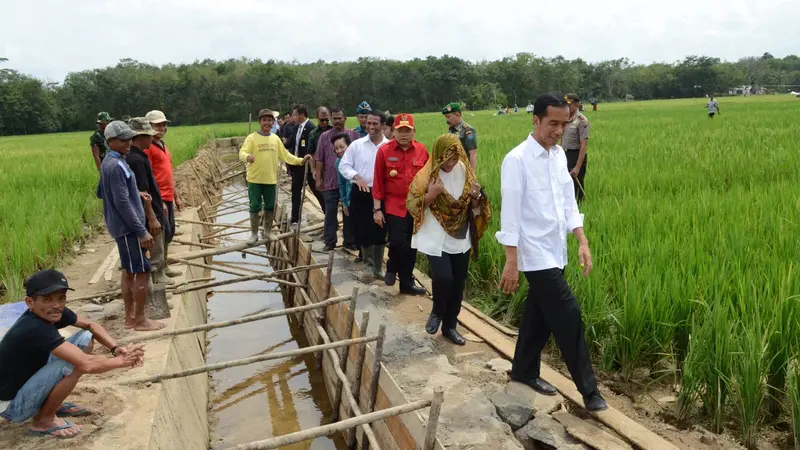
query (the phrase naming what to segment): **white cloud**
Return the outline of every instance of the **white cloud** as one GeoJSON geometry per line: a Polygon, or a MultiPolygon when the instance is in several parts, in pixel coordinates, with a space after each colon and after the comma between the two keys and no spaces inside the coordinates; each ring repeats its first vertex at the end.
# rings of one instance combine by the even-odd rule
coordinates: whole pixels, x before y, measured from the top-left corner
{"type": "Polygon", "coordinates": [[[527,0],[486,1],[464,0],[406,0],[402,2],[334,2],[314,0],[304,2],[241,0],[143,0],[120,3],[95,0],[72,2],[54,0],[15,2],[0,0],[0,55],[10,59],[6,66],[53,81],[61,81],[68,72],[112,65],[124,57],[154,64],[181,63],[207,58],[222,59],[242,57],[301,61],[350,60],[365,56],[405,59],[448,54],[472,60],[497,59],[520,52],[531,52],[543,56],[579,57],[589,61],[626,57],[636,62],[675,61],[693,53],[730,59],[770,52],[777,57],[796,51],[800,36],[800,9],[791,4],[793,0],[765,0],[758,5],[742,0],[674,0],[658,4],[631,0],[608,2],[585,0],[534,2],[527,0]]]}

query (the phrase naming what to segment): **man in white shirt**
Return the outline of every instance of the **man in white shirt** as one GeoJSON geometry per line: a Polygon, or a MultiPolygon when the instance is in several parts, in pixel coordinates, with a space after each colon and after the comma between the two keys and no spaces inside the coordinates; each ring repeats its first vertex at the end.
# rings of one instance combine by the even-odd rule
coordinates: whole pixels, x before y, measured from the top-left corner
{"type": "Polygon", "coordinates": [[[363,258],[366,267],[362,277],[362,281],[370,281],[374,278],[382,279],[385,275],[383,271],[383,259],[386,241],[386,227],[382,227],[376,224],[373,218],[373,205],[372,188],[376,156],[379,147],[389,142],[383,132],[385,120],[383,113],[377,110],[373,110],[368,113],[366,121],[367,136],[356,140],[351,143],[341,160],[339,167],[339,171],[345,179],[352,182],[350,214],[354,217],[358,242],[361,247],[363,258]]]}
{"type": "Polygon", "coordinates": [[[514,356],[511,379],[528,385],[543,395],[555,395],[557,389],[539,377],[541,352],[552,332],[577,388],[583,396],[586,408],[592,412],[607,409],[606,402],[599,393],[586,342],[580,308],[564,276],[564,268],[567,263],[567,232],[572,232],[579,243],[579,261],[585,277],[592,271],[591,253],[583,228],[583,215],[579,212],[564,150],[556,143],[562,137],[570,115],[568,106],[562,95],[544,94],[535,101],[533,111],[534,130],[527,140],[506,154],[501,171],[501,229],[495,237],[505,247],[506,259],[500,287],[506,294],[517,291],[520,271],[524,273],[529,285],[529,289],[514,356]]]}

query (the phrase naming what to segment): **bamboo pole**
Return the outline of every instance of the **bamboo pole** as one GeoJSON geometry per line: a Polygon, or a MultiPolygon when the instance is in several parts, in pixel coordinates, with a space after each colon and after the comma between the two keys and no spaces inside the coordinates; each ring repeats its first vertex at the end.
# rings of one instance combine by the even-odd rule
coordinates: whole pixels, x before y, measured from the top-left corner
{"type": "Polygon", "coordinates": [[[236,210],[225,210],[227,211],[220,213],[222,214],[213,214],[211,217],[215,219],[215,220],[220,218],[221,217],[228,216],[234,214],[238,214],[244,212],[249,212],[249,206],[236,210]]]}
{"type": "Polygon", "coordinates": [[[444,393],[441,385],[434,388],[433,398],[428,418],[424,443],[423,450],[434,450],[436,439],[436,434],[438,425],[438,421],[444,397],[444,393]]]}
{"type": "Polygon", "coordinates": [[[184,378],[189,376],[241,366],[263,361],[270,360],[293,357],[308,354],[320,350],[333,349],[365,342],[370,342],[376,340],[376,337],[367,337],[354,339],[338,341],[334,343],[330,343],[320,346],[314,346],[288,351],[271,353],[219,363],[200,366],[193,368],[179,371],[134,379],[121,382],[119,385],[131,385],[141,383],[155,383],[177,378],[184,378]]]}
{"type": "MultiPolygon", "coordinates": [[[[245,242],[240,243],[229,246],[195,252],[181,255],[181,258],[189,260],[207,257],[208,256],[215,256],[227,253],[235,252],[248,249],[254,247],[263,245],[271,241],[285,239],[293,236],[293,232],[283,233],[278,235],[261,239],[252,244],[245,242]]],[[[303,231],[310,231],[322,228],[324,224],[317,224],[305,228],[303,231]]]]}
{"type": "MultiPolygon", "coordinates": [[[[373,366],[371,375],[370,388],[367,399],[365,410],[368,413],[372,412],[374,408],[376,400],[378,388],[379,378],[381,370],[383,346],[385,338],[386,326],[385,324],[380,324],[378,337],[374,354],[373,366]]],[[[366,450],[368,447],[366,441],[362,441],[362,450],[366,450]]]]}
{"type": "MultiPolygon", "coordinates": [[[[303,282],[304,286],[301,290],[301,296],[306,295],[310,288],[310,271],[305,271],[305,278],[303,282]]],[[[312,260],[312,255],[309,249],[306,254],[306,265],[310,265],[312,260]]],[[[304,314],[300,312],[299,317],[299,327],[302,328],[304,327],[304,314]]],[[[297,299],[295,296],[292,300],[296,305],[297,299]]],[[[301,298],[301,303],[305,305],[305,303],[301,298]]]]}
{"type": "Polygon", "coordinates": [[[214,180],[215,183],[220,183],[244,174],[246,174],[246,170],[247,169],[236,172],[232,174],[220,179],[214,180]]]}
{"type": "Polygon", "coordinates": [[[121,289],[116,289],[114,290],[104,291],[75,298],[71,298],[68,300],[72,302],[75,301],[91,300],[93,299],[121,295],[121,289]]]}
{"type": "Polygon", "coordinates": [[[350,300],[351,296],[342,296],[329,299],[322,302],[292,308],[277,310],[273,310],[224,321],[208,323],[180,329],[170,330],[163,330],[149,333],[130,336],[116,341],[120,345],[148,341],[162,338],[163,337],[170,337],[222,328],[277,317],[302,311],[306,311],[350,300]]]}
{"type": "Polygon", "coordinates": [[[250,276],[246,276],[233,279],[217,281],[213,282],[180,289],[178,289],[173,293],[180,294],[200,290],[247,281],[254,280],[258,280],[270,283],[275,283],[281,285],[293,286],[298,287],[302,287],[302,283],[295,283],[279,278],[272,278],[273,273],[266,273],[262,274],[257,274],[250,276]]]}
{"type": "Polygon", "coordinates": [[[334,434],[334,433],[404,414],[425,408],[431,405],[432,400],[421,400],[419,401],[385,409],[338,422],[267,439],[260,441],[256,441],[230,448],[229,450],[262,450],[279,448],[300,442],[334,434]]]}
{"type": "MultiPolygon", "coordinates": [[[[358,346],[358,352],[354,366],[355,372],[352,387],[353,391],[357,397],[357,400],[360,400],[360,387],[367,347],[364,343],[358,346]]],[[[369,322],[369,311],[362,311],[362,319],[360,323],[359,336],[360,337],[366,336],[369,322]]],[[[356,435],[356,431],[352,429],[346,432],[347,448],[354,448],[356,435]]]]}
{"type": "Polygon", "coordinates": [[[248,273],[235,271],[223,268],[218,267],[215,261],[215,265],[208,265],[180,259],[176,259],[177,262],[188,266],[192,266],[220,272],[229,274],[237,276],[246,276],[251,275],[248,273]]]}
{"type": "Polygon", "coordinates": [[[244,230],[238,229],[231,231],[223,231],[216,234],[206,235],[202,237],[205,240],[218,239],[246,233],[249,232],[244,230]]]}
{"type": "MultiPolygon", "coordinates": [[[[348,318],[345,331],[344,338],[349,340],[352,336],[352,330],[355,319],[355,309],[359,291],[358,287],[353,287],[352,297],[350,301],[348,318]]],[[[332,407],[331,421],[334,422],[338,420],[339,412],[343,390],[343,380],[337,380],[332,407]]],[[[340,356],[341,365],[340,369],[346,375],[346,367],[348,355],[348,351],[346,347],[340,356]]]]}
{"type": "Polygon", "coordinates": [[[250,230],[250,227],[237,225],[227,224],[208,222],[198,221],[186,219],[177,219],[176,217],[176,221],[185,223],[202,225],[209,226],[213,226],[223,228],[233,228],[246,230],[250,230]]]}
{"type": "MultiPolygon", "coordinates": [[[[187,241],[175,238],[173,238],[173,242],[180,244],[199,247],[204,248],[214,249],[225,248],[216,245],[197,242],[187,241]]],[[[258,252],[250,250],[241,250],[241,253],[245,254],[249,254],[254,256],[264,258],[268,258],[265,254],[258,252]]],[[[174,257],[170,257],[168,262],[173,263],[177,262],[178,258],[174,257]]]]}

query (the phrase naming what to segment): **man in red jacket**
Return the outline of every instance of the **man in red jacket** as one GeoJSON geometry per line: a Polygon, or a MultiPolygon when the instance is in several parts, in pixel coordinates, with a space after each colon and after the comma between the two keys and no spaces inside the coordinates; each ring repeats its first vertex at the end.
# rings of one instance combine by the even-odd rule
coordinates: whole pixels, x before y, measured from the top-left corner
{"type": "Polygon", "coordinates": [[[385,279],[386,286],[393,286],[399,276],[401,293],[412,295],[424,295],[426,290],[414,284],[413,273],[417,251],[411,248],[414,220],[405,208],[411,182],[417,173],[426,163],[429,156],[425,146],[414,140],[415,130],[413,115],[404,113],[396,115],[394,125],[394,139],[379,148],[376,157],[373,182],[374,221],[382,227],[388,227],[389,237],[389,258],[385,279]]]}

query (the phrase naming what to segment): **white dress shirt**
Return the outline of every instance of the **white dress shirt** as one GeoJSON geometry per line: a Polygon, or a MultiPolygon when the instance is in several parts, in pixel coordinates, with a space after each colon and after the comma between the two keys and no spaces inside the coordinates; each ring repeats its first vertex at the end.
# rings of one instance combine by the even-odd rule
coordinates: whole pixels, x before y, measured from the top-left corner
{"type": "Polygon", "coordinates": [[[377,146],[372,142],[369,136],[365,136],[352,142],[343,155],[339,167],[339,171],[347,180],[352,182],[357,174],[366,182],[370,188],[373,184],[374,170],[377,151],[379,147],[390,141],[383,135],[382,140],[377,146]]]}
{"type": "Polygon", "coordinates": [[[528,139],[509,152],[504,159],[501,170],[501,230],[495,234],[500,245],[517,247],[519,271],[526,272],[557,268],[563,269],[567,264],[567,245],[566,234],[583,225],[583,215],[579,212],[575,198],[573,182],[568,170],[566,157],[563,149],[557,144],[546,151],[530,134],[528,139]]]}
{"type": "Polygon", "coordinates": [[[301,123],[298,127],[298,128],[295,139],[294,150],[294,155],[298,157],[299,148],[301,141],[301,137],[304,129],[309,120],[310,119],[307,119],[301,123]]]}
{"type": "MultiPolygon", "coordinates": [[[[462,254],[470,250],[471,244],[468,227],[465,239],[456,239],[446,231],[432,213],[429,207],[425,207],[424,220],[418,232],[412,236],[411,247],[424,254],[437,257],[443,253],[454,254],[462,254]]],[[[447,192],[457,199],[463,194],[464,186],[466,179],[466,168],[463,163],[459,162],[450,173],[439,170],[439,176],[447,192]]]]}

